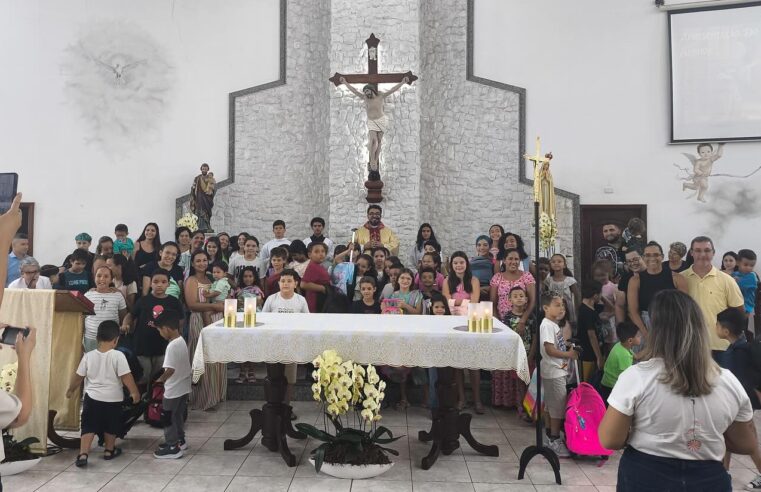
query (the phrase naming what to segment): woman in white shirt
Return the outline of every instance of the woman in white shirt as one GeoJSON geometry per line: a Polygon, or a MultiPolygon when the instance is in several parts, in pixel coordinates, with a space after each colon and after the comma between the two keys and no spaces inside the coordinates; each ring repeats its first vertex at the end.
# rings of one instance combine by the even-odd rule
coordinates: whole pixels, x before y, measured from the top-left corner
{"type": "Polygon", "coordinates": [[[28,256],[21,260],[19,267],[20,269],[21,276],[8,285],[8,289],[52,289],[52,286],[48,277],[42,276],[40,274],[40,266],[37,260],[30,256],[28,256]]]}
{"type": "Polygon", "coordinates": [[[731,478],[721,463],[726,450],[739,454],[750,454],[757,444],[751,404],[743,387],[731,372],[720,368],[711,357],[708,328],[697,304],[689,295],[675,290],[664,290],[655,295],[650,308],[651,328],[641,362],[625,370],[620,376],[608,399],[609,407],[599,427],[600,443],[608,449],[625,449],[619,465],[617,491],[621,492],[654,490],[665,491],[731,491],[731,478]]]}

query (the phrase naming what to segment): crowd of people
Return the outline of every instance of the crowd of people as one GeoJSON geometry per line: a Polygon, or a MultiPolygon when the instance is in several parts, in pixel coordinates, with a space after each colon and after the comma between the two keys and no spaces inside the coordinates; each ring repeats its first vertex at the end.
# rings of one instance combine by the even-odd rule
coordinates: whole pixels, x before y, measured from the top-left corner
{"type": "MultiPolygon", "coordinates": [[[[704,427],[712,420],[718,385],[724,384],[737,402],[730,420],[710,427],[723,433],[731,423],[749,421],[743,394],[757,409],[761,377],[749,352],[755,337],[754,316],[759,279],[754,270],[757,255],[749,248],[725,254],[719,269],[713,265],[715,252],[712,239],[698,235],[688,245],[675,241],[666,251],[657,241],[646,242],[646,223],[635,217],[624,228],[608,223],[601,230],[606,243],[597,250],[590,270],[575,276],[562,253],[532,259],[521,237],[496,224],[475,239],[473,252],[456,251],[444,259],[432,225],[423,223],[406,256],[400,256],[400,244],[392,229],[383,224],[381,206],[369,205],[365,224],[358,228],[354,243],[339,244],[324,235],[326,224],[320,216],[311,219],[312,236],[290,241],[284,220],[273,222],[271,239],[263,243],[250,233],[208,235],[179,226],[172,241],[162,241],[157,223],[148,223],[134,242],[125,224],[116,225],[113,237],[101,236],[93,254],[90,234],[76,235],[76,249],[64,259],[62,267],[43,265],[26,255],[27,239],[19,234],[12,241],[6,285],[11,288],[56,288],[79,291],[93,302],[95,314],[86,318],[83,344],[88,368],[104,366],[91,352],[107,353],[119,335],[130,342],[144,374],[135,387],[148,385],[163,368],[179,377],[193,408],[210,409],[226,398],[226,367],[210,363],[201,382],[190,390],[189,368],[177,363],[177,351],[186,349],[190,361],[202,328],[221,318],[225,298],[237,298],[241,309],[245,298],[255,297],[262,312],[333,312],[420,315],[462,315],[470,302],[493,301],[496,316],[521,337],[532,368],[537,350],[541,352],[548,444],[559,456],[568,456],[561,434],[571,361],[577,360],[581,380],[593,383],[620,420],[625,418],[639,440],[628,459],[645,467],[648,454],[673,459],[725,461],[723,450],[742,452],[743,445],[700,444],[695,425],[684,431],[693,434],[694,455],[666,454],[647,439],[643,422],[651,422],[652,413],[640,418],[640,401],[660,408],[664,392],[686,401],[702,398],[700,408],[691,410],[704,427]],[[334,269],[353,270],[346,285],[335,285],[334,269]],[[701,384],[690,379],[698,369],[707,371],[701,384]],[[651,382],[667,373],[656,393],[651,382]],[[710,348],[710,360],[702,360],[701,346],[710,348]],[[631,380],[624,389],[619,379],[631,380]],[[679,308],[681,318],[669,310],[679,308]]],[[[491,405],[516,409],[521,419],[532,422],[523,405],[527,387],[514,371],[491,372],[491,405]]],[[[412,368],[387,368],[384,375],[401,386],[398,408],[408,407],[407,383],[423,385],[425,407],[437,404],[429,386],[435,379],[435,371],[412,368]]],[[[156,457],[179,457],[184,444],[181,425],[176,423],[165,448],[156,451],[156,457]]],[[[480,371],[468,371],[474,411],[483,414],[480,371]]],[[[238,383],[256,382],[253,364],[241,364],[238,383]]],[[[465,371],[458,376],[459,408],[466,406],[465,371]]],[[[297,377],[295,365],[286,370],[290,391],[297,377]]],[[[761,457],[757,451],[752,456],[761,473],[761,457]]],[[[121,365],[111,382],[121,384],[121,365]]],[[[749,484],[761,489],[761,474],[749,484]]],[[[86,376],[79,370],[72,386],[86,376]]],[[[675,444],[684,438],[684,433],[669,440],[675,444]]],[[[606,442],[618,445],[618,434],[606,442]]]]}

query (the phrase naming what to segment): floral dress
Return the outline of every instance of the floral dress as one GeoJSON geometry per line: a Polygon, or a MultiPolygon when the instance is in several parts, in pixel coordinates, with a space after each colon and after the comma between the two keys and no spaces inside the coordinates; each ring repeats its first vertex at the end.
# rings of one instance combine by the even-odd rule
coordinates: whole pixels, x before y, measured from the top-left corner
{"type": "MultiPolygon", "coordinates": [[[[518,376],[516,371],[502,371],[498,370],[492,372],[492,403],[494,406],[517,407],[519,414],[523,414],[523,410],[522,403],[527,390],[527,386],[518,376]]],[[[529,353],[535,328],[535,320],[533,316],[529,316],[526,325],[526,329],[521,337],[527,354],[529,353]]],[[[517,332],[517,325],[522,317],[509,311],[503,321],[508,327],[517,332]]]]}
{"type": "Polygon", "coordinates": [[[508,312],[511,310],[512,306],[509,300],[509,292],[515,287],[520,287],[527,291],[535,282],[534,277],[528,272],[522,272],[520,277],[516,280],[507,280],[502,273],[498,273],[493,276],[490,282],[490,286],[497,287],[498,299],[498,313],[500,319],[504,319],[508,312]]]}

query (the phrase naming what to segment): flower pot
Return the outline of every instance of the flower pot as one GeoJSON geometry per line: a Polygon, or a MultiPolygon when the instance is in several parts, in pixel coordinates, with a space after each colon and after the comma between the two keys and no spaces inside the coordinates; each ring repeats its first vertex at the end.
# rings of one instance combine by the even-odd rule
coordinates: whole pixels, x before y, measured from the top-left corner
{"type": "Polygon", "coordinates": [[[4,477],[18,474],[26,471],[32,468],[40,462],[41,458],[34,458],[34,459],[0,463],[0,476],[4,477]]]}
{"type": "MultiPolygon", "coordinates": [[[[351,479],[366,479],[376,477],[384,473],[393,467],[394,463],[384,464],[359,465],[341,464],[335,464],[323,462],[320,472],[336,478],[351,479]]],[[[309,458],[310,463],[314,466],[314,458],[309,458]]]]}

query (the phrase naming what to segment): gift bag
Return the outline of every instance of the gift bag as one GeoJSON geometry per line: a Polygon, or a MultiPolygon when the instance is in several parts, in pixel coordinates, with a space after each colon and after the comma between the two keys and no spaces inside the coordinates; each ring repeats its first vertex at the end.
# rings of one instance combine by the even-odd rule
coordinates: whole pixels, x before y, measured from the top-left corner
{"type": "MultiPolygon", "coordinates": [[[[538,414],[536,411],[537,385],[537,372],[540,368],[535,368],[532,374],[528,388],[523,401],[523,407],[528,415],[535,421],[538,419],[538,414]]],[[[542,406],[541,411],[544,411],[544,392],[542,387],[542,406]]]]}
{"type": "Polygon", "coordinates": [[[343,294],[353,298],[354,293],[349,294],[348,290],[348,286],[352,284],[354,280],[355,266],[353,262],[344,262],[334,265],[331,275],[331,285],[343,294]]]}

